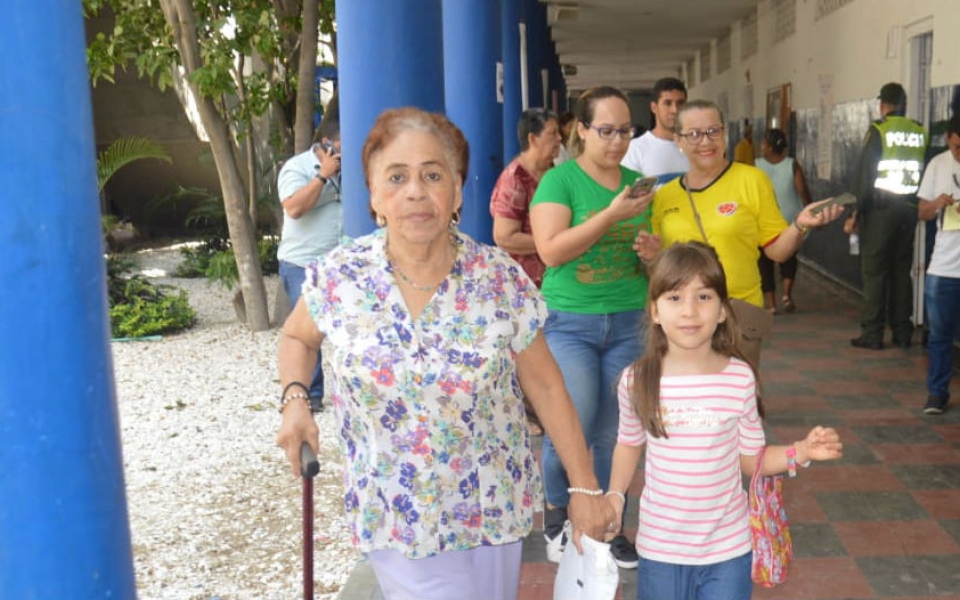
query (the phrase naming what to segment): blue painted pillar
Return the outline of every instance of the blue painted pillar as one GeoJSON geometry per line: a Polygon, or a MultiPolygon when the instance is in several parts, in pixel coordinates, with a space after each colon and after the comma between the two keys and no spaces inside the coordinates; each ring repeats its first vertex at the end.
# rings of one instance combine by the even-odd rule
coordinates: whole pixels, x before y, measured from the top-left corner
{"type": "Polygon", "coordinates": [[[548,25],[545,24],[545,34],[543,40],[543,56],[544,60],[542,68],[546,70],[548,74],[548,78],[547,101],[546,106],[551,109],[555,108],[559,111],[560,91],[560,79],[556,76],[559,69],[559,63],[556,51],[555,45],[551,38],[551,31],[548,25]],[[556,94],[557,106],[553,105],[553,95],[556,94]]]}
{"type": "Polygon", "coordinates": [[[0,188],[6,193],[0,224],[0,398],[0,597],[41,600],[136,598],[111,356],[109,348],[105,275],[94,153],[95,149],[81,4],[73,0],[10,0],[0,23],[0,166],[0,188]]]}
{"type": "Polygon", "coordinates": [[[543,89],[541,75],[541,70],[543,66],[543,36],[548,35],[546,21],[546,7],[537,0],[524,0],[524,21],[526,25],[528,70],[529,107],[545,107],[543,96],[543,89]]]}
{"type": "Polygon", "coordinates": [[[519,27],[521,20],[521,0],[501,0],[501,23],[504,101],[503,106],[503,155],[506,163],[519,153],[519,141],[517,135],[517,126],[521,113],[520,38],[519,27]]]}
{"type": "Polygon", "coordinates": [[[460,228],[466,233],[481,241],[492,244],[492,219],[489,211],[490,195],[503,166],[503,110],[497,99],[496,66],[501,53],[499,3],[488,0],[444,0],[442,9],[443,17],[443,47],[446,114],[464,133],[470,145],[470,163],[463,191],[462,218],[460,228]]]}
{"type": "Polygon", "coordinates": [[[371,232],[376,227],[368,209],[369,195],[362,172],[361,153],[363,144],[377,116],[386,109],[407,106],[438,112],[444,111],[442,26],[440,0],[337,0],[338,59],[342,152],[342,175],[344,232],[351,237],[371,232]]]}

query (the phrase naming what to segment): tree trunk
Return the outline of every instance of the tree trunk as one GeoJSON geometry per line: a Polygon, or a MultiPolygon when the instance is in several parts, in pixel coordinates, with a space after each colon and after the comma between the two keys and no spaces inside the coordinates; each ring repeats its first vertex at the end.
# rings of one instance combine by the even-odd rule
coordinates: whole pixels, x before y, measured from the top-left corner
{"type": "MultiPolygon", "coordinates": [[[[245,308],[247,327],[254,331],[262,331],[270,328],[266,290],[260,267],[256,236],[249,214],[241,175],[228,125],[211,99],[202,97],[195,85],[191,83],[191,88],[196,98],[201,121],[210,138],[210,142],[223,194],[228,227],[238,270],[240,287],[245,308]]],[[[159,0],[166,19],[173,30],[174,38],[188,79],[202,65],[196,27],[196,16],[189,0],[159,0]]]]}
{"type": "Polygon", "coordinates": [[[298,154],[307,150],[311,145],[313,134],[313,116],[315,108],[315,101],[314,86],[318,48],[319,26],[319,0],[304,0],[302,12],[302,26],[300,44],[300,56],[298,72],[298,85],[296,103],[296,114],[294,128],[294,153],[298,154]]]}

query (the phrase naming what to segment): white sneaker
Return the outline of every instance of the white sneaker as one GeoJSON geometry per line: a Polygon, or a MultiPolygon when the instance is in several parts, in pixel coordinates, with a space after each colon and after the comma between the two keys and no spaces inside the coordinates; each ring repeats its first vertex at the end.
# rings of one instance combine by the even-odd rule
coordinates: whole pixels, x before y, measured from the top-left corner
{"type": "Polygon", "coordinates": [[[571,530],[571,524],[568,519],[564,524],[564,528],[553,539],[544,533],[544,538],[546,542],[546,556],[548,561],[554,563],[559,563],[562,557],[566,545],[570,536],[571,530]]]}

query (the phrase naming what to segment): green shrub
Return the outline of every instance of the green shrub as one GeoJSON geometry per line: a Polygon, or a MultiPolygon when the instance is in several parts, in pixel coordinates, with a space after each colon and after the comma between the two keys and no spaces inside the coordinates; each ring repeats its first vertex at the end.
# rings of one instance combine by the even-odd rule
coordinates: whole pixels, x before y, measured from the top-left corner
{"type": "Polygon", "coordinates": [[[111,323],[111,333],[114,338],[134,338],[179,331],[192,327],[196,321],[195,311],[190,307],[187,295],[184,291],[167,293],[176,289],[171,286],[156,286],[140,275],[126,276],[133,264],[130,258],[121,254],[111,254],[107,258],[109,314],[111,323]]]}
{"type": "Polygon", "coordinates": [[[187,278],[197,278],[206,276],[206,272],[211,259],[215,254],[228,248],[229,244],[226,239],[218,238],[209,238],[199,245],[192,247],[185,247],[180,249],[181,260],[174,273],[174,277],[187,278]]]}
{"type": "MultiPolygon", "coordinates": [[[[206,277],[212,281],[223,283],[229,290],[236,282],[236,267],[230,265],[230,261],[234,261],[234,255],[227,240],[212,238],[195,247],[185,247],[180,250],[181,260],[174,274],[175,277],[189,278],[206,277]],[[229,280],[229,286],[224,283],[229,280]]],[[[279,239],[275,236],[264,236],[258,242],[259,256],[261,271],[264,276],[277,274],[279,270],[279,262],[277,258],[279,239]]]]}
{"type": "MultiPolygon", "coordinates": [[[[239,277],[234,254],[231,247],[219,251],[207,250],[207,256],[193,258],[195,265],[199,265],[202,259],[205,263],[203,274],[212,282],[219,283],[229,290],[233,288],[239,281],[239,277]]],[[[280,241],[274,236],[265,236],[258,241],[258,249],[261,271],[264,276],[277,274],[279,270],[279,262],[277,258],[277,249],[280,241]]]]}

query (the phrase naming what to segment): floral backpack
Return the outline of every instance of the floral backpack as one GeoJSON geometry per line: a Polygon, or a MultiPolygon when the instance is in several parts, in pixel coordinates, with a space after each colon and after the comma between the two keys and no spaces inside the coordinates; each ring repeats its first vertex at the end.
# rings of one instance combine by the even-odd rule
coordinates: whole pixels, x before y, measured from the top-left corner
{"type": "Polygon", "coordinates": [[[750,481],[749,494],[749,518],[753,550],[752,559],[752,580],[764,587],[771,587],[786,582],[789,563],[793,557],[792,539],[783,500],[781,475],[767,476],[760,475],[765,447],[757,454],[757,467],[750,481]]]}

